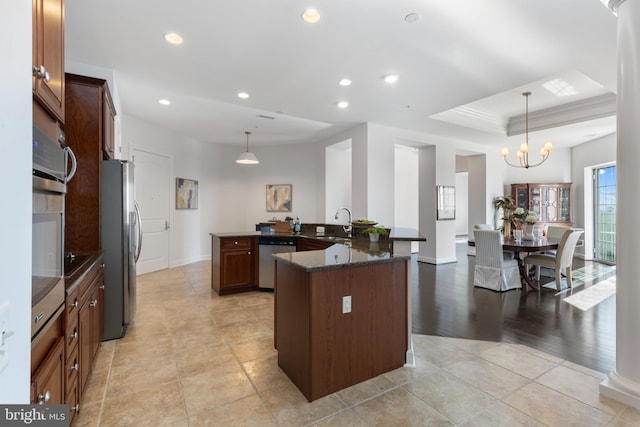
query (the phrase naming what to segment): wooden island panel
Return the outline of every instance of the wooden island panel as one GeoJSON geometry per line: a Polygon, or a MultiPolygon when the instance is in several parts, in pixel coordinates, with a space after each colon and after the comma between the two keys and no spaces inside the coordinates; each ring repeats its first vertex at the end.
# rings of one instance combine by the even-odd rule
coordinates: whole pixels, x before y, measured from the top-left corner
{"type": "Polygon", "coordinates": [[[275,336],[278,353],[278,364],[310,402],[314,400],[397,368],[404,366],[407,347],[407,293],[408,263],[402,259],[389,262],[356,265],[343,268],[324,269],[309,271],[292,264],[277,261],[276,266],[277,277],[275,303],[276,327],[275,336]],[[352,313],[342,313],[343,296],[352,296],[352,313]]]}

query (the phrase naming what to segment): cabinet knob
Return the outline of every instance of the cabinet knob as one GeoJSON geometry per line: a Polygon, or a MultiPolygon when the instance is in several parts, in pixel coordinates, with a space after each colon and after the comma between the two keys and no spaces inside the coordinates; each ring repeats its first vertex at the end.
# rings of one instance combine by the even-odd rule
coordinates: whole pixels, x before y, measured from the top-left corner
{"type": "Polygon", "coordinates": [[[43,394],[38,395],[38,404],[42,404],[47,403],[50,399],[51,396],[49,391],[46,391],[43,396],[43,394]]]}
{"type": "Polygon", "coordinates": [[[77,371],[79,367],[78,363],[76,363],[70,367],[69,370],[72,371],[77,371]]]}
{"type": "Polygon", "coordinates": [[[42,79],[42,78],[48,83],[50,80],[50,76],[43,64],[42,66],[36,67],[38,66],[33,66],[33,73],[38,79],[42,79]]]}
{"type": "Polygon", "coordinates": [[[78,337],[78,332],[76,331],[74,331],[69,337],[70,340],[77,339],[78,337]]]}
{"type": "Polygon", "coordinates": [[[72,304],[70,304],[70,308],[74,308],[78,307],[79,304],[77,299],[76,298],[72,304]]]}
{"type": "Polygon", "coordinates": [[[238,242],[236,241],[233,243],[236,245],[238,245],[238,242]]]}
{"type": "Polygon", "coordinates": [[[253,253],[250,251],[246,253],[249,255],[250,255],[253,253]]]}
{"type": "Polygon", "coordinates": [[[76,406],[70,407],[70,411],[75,411],[73,412],[79,413],[80,405],[78,404],[74,405],[76,406]]]}
{"type": "Polygon", "coordinates": [[[89,305],[91,306],[89,307],[95,307],[97,305],[98,301],[97,299],[92,301],[91,301],[89,305]]]}

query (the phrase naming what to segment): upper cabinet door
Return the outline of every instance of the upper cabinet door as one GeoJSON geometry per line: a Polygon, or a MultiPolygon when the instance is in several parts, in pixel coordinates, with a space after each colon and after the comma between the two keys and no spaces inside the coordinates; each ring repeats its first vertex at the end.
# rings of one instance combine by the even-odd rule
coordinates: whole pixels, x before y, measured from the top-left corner
{"type": "Polygon", "coordinates": [[[32,0],[33,14],[33,53],[32,86],[35,99],[54,117],[64,124],[65,114],[65,106],[64,55],[64,5],[63,0],[32,0]]]}

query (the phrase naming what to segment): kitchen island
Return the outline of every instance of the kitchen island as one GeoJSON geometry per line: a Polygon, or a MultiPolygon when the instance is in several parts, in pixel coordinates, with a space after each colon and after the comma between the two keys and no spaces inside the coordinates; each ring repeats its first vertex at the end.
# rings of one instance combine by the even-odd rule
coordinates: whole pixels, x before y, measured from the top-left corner
{"type": "Polygon", "coordinates": [[[278,352],[278,364],[310,402],[322,397],[404,365],[408,346],[408,299],[409,255],[397,255],[373,245],[362,249],[341,244],[335,244],[324,250],[280,254],[276,255],[275,314],[275,345],[278,352]]]}

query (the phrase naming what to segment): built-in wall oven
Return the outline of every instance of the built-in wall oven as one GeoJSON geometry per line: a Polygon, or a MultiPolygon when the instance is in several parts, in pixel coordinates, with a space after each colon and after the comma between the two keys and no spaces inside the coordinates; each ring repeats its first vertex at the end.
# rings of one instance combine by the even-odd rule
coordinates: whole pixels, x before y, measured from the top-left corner
{"type": "Polygon", "coordinates": [[[66,188],[66,181],[70,178],[66,171],[69,160],[73,163],[72,153],[63,146],[63,138],[54,141],[34,126],[33,131],[33,177],[32,206],[32,335],[33,338],[64,302],[65,290],[63,275],[64,247],[64,212],[66,188]]]}

